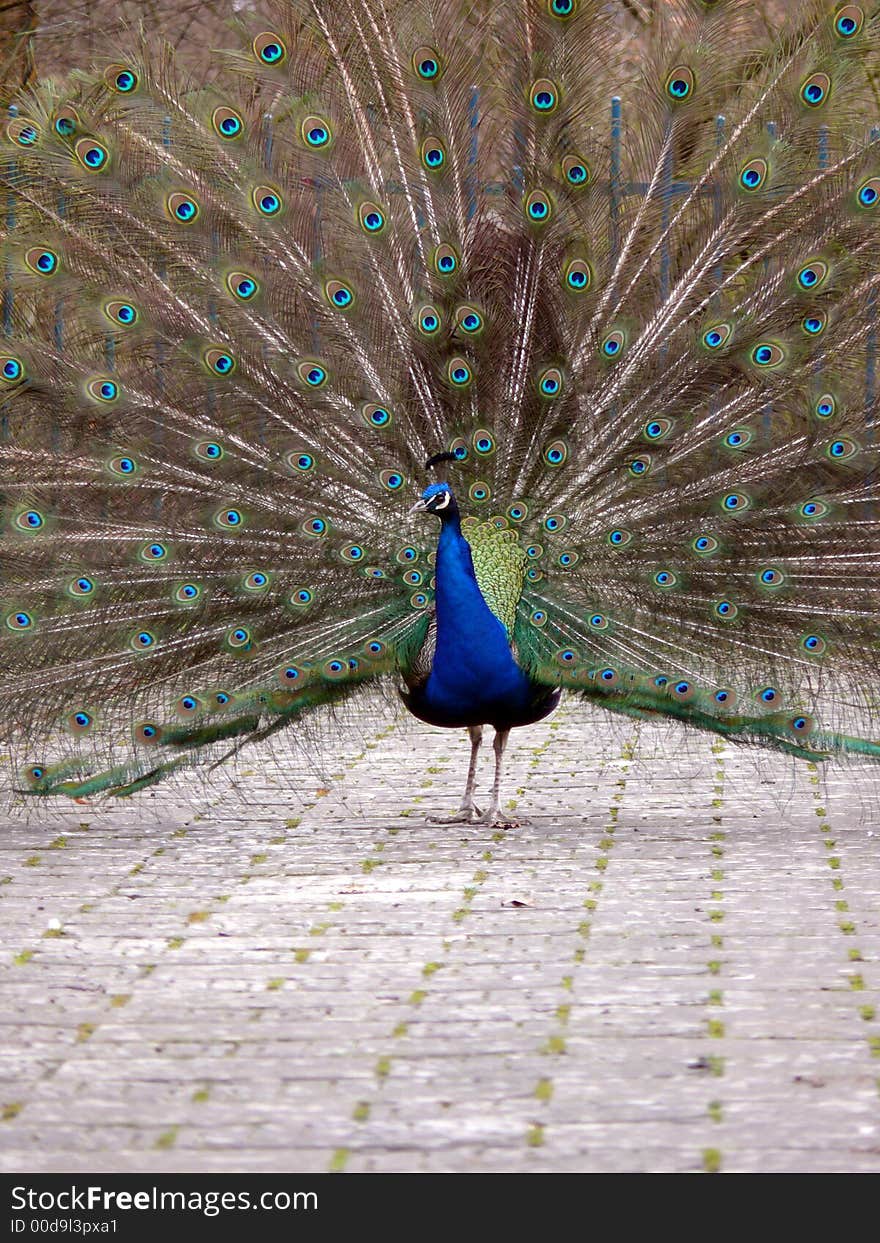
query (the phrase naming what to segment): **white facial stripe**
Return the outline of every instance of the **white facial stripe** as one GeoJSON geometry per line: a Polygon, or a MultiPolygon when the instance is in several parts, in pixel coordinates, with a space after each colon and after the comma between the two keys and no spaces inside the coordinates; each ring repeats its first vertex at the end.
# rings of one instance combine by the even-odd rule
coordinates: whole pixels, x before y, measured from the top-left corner
{"type": "Polygon", "coordinates": [[[442,494],[443,496],[443,501],[437,500],[434,506],[435,510],[441,510],[446,508],[450,502],[450,493],[447,492],[442,494]]]}

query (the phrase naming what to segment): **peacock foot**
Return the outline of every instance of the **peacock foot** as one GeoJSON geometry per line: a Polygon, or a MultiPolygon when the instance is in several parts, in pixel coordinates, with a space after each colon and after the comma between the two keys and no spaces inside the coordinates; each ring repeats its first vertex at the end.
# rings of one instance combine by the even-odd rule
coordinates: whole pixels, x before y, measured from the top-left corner
{"type": "Polygon", "coordinates": [[[438,824],[471,824],[484,823],[484,814],[474,805],[460,807],[455,815],[447,817],[434,816],[428,817],[428,822],[438,824]]]}
{"type": "Polygon", "coordinates": [[[506,830],[518,828],[529,821],[506,815],[501,811],[490,809],[480,817],[479,822],[489,827],[497,828],[506,830]]]}

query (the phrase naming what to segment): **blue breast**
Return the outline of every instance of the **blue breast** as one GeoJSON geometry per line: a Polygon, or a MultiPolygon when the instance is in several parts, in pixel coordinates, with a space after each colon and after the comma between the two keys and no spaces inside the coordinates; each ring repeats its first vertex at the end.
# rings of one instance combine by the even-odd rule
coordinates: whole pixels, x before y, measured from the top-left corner
{"type": "Polygon", "coordinates": [[[556,702],[544,704],[551,692],[535,685],[514,661],[505,628],[486,604],[476,578],[469,545],[463,536],[457,518],[443,522],[437,551],[435,600],[437,628],[435,653],[428,681],[409,700],[409,706],[418,716],[434,724],[452,726],[491,724],[503,728],[541,718],[556,702]]]}

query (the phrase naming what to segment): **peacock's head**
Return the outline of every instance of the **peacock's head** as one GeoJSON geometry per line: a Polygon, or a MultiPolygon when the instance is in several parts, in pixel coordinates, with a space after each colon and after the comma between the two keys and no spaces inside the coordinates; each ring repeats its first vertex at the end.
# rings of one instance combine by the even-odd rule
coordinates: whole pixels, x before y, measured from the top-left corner
{"type": "Polygon", "coordinates": [[[410,513],[430,513],[435,514],[442,519],[457,511],[457,507],[453,493],[450,486],[447,482],[438,482],[431,484],[425,489],[420,498],[412,508],[410,513]]]}

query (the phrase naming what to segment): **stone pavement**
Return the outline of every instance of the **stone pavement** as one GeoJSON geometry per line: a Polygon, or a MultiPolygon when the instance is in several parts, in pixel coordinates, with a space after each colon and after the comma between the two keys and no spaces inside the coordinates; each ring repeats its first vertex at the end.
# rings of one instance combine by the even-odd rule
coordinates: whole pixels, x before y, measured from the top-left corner
{"type": "MultiPolygon", "coordinates": [[[[457,806],[468,760],[465,734],[434,730],[382,708],[364,713],[325,747],[326,773],[292,753],[251,752],[203,785],[173,787],[135,801],[55,808],[4,822],[0,836],[0,1170],[13,1171],[880,1171],[880,831],[876,830],[880,772],[855,765],[821,769],[659,727],[636,726],[566,703],[550,721],[512,734],[506,788],[528,823],[505,830],[426,823],[457,806]]],[[[489,748],[479,774],[484,789],[492,778],[489,748]]]]}

